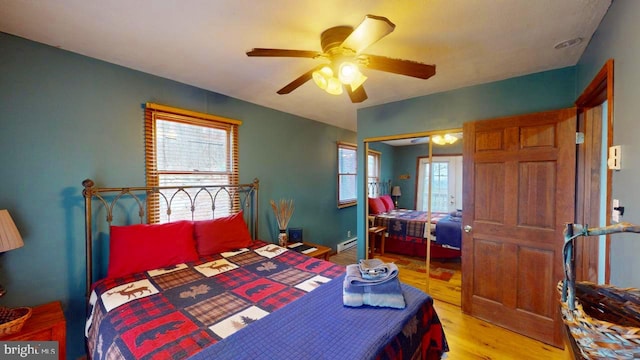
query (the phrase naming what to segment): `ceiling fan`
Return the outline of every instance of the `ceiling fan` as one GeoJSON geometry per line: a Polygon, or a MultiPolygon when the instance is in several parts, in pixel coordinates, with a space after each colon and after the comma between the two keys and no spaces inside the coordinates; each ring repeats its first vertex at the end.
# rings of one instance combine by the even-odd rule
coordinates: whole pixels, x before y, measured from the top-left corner
{"type": "Polygon", "coordinates": [[[350,26],[338,26],[327,29],[321,35],[321,43],[322,51],[255,48],[247,52],[247,56],[270,57],[296,57],[321,59],[325,62],[308,71],[277,91],[278,95],[288,94],[311,79],[322,89],[331,94],[338,95],[342,93],[344,87],[353,103],[359,103],[367,99],[367,95],[362,85],[367,78],[360,70],[361,67],[424,79],[428,79],[435,74],[435,65],[430,65],[408,60],[397,59],[362,53],[367,48],[393,31],[396,25],[384,17],[372,15],[366,15],[363,21],[355,29],[350,26]]]}

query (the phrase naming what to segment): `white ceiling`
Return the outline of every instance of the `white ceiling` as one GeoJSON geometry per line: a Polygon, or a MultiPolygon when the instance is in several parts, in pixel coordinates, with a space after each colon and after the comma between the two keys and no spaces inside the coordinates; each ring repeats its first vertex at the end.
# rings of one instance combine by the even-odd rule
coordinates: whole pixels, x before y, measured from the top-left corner
{"type": "Polygon", "coordinates": [[[0,31],[127,67],[171,79],[264,106],[356,131],[356,109],[541,71],[575,65],[610,4],[610,0],[305,0],[42,0],[0,0],[0,31]],[[277,95],[276,91],[316,65],[319,60],[299,58],[278,58],[246,57],[245,52],[255,47],[310,50],[320,51],[320,32],[337,25],[357,26],[366,14],[385,16],[396,24],[395,31],[366,49],[366,53],[421,62],[436,65],[436,75],[426,80],[365,69],[367,80],[364,85],[369,98],[361,104],[351,104],[347,93],[337,96],[324,93],[311,80],[288,95],[277,95]],[[554,44],[577,37],[583,38],[583,42],[577,46],[556,50],[554,44]]]}

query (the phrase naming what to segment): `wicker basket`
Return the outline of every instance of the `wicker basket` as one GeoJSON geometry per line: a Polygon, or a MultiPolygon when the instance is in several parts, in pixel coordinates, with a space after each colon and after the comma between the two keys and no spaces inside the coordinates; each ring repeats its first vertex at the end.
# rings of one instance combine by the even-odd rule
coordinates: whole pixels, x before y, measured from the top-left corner
{"type": "Polygon", "coordinates": [[[640,290],[632,288],[621,288],[609,285],[600,285],[589,282],[576,282],[574,273],[573,240],[579,236],[589,236],[620,232],[639,232],[640,228],[626,223],[622,223],[614,226],[590,229],[584,228],[576,224],[569,224],[578,228],[568,228],[565,232],[565,246],[564,250],[565,268],[565,279],[558,284],[558,290],[561,295],[561,310],[563,321],[566,327],[568,339],[575,357],[579,359],[640,359],[640,290]]]}
{"type": "Polygon", "coordinates": [[[566,302],[561,302],[561,310],[564,323],[578,350],[579,354],[574,354],[584,359],[640,359],[640,318],[638,314],[640,310],[640,291],[636,289],[622,288],[606,285],[598,285],[588,282],[576,282],[576,302],[574,311],[570,309],[566,302]]]}
{"type": "Polygon", "coordinates": [[[0,307],[0,337],[6,336],[12,334],[19,332],[22,328],[27,319],[32,315],[32,309],[28,307],[23,307],[11,309],[4,307],[0,307]]]}

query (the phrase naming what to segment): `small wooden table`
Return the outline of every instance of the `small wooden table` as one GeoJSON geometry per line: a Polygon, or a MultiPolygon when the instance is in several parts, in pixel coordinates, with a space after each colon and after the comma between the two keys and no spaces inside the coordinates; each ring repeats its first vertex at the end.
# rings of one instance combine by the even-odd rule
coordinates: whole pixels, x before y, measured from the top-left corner
{"type": "Polygon", "coordinates": [[[318,250],[305,254],[311,257],[320,259],[329,260],[329,255],[331,251],[331,249],[332,248],[321,245],[305,242],[302,244],[312,247],[316,248],[318,250]]]}
{"type": "Polygon", "coordinates": [[[0,337],[0,341],[58,341],[59,359],[66,359],[66,321],[59,301],[55,301],[50,303],[38,306],[33,308],[31,317],[27,319],[21,331],[4,337],[0,337]]]}
{"type": "Polygon", "coordinates": [[[369,249],[369,258],[373,258],[377,242],[376,238],[380,237],[380,246],[379,251],[381,255],[384,255],[385,247],[385,241],[387,228],[383,226],[375,226],[368,229],[369,241],[368,247],[369,249]]]}

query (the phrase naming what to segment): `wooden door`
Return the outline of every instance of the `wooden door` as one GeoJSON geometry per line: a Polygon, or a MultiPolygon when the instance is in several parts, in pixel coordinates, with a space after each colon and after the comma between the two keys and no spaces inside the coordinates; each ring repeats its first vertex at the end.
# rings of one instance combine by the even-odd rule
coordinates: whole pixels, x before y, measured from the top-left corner
{"type": "MultiPolygon", "coordinates": [[[[602,148],[603,127],[602,118],[603,106],[599,106],[583,109],[582,113],[578,112],[577,126],[579,131],[584,134],[584,143],[577,146],[576,193],[576,223],[587,224],[591,227],[605,226],[607,221],[601,221],[601,196],[603,180],[602,169],[603,165],[602,148]]],[[[575,267],[576,280],[583,281],[598,282],[599,241],[592,239],[583,241],[576,241],[574,245],[575,267]]]]}
{"type": "Polygon", "coordinates": [[[462,309],[466,313],[558,347],[562,347],[561,319],[559,312],[559,296],[555,287],[563,275],[562,266],[563,224],[573,222],[575,193],[575,146],[576,108],[559,110],[468,123],[464,123],[464,185],[463,226],[470,226],[469,232],[463,232],[462,257],[463,281],[462,309]]]}

